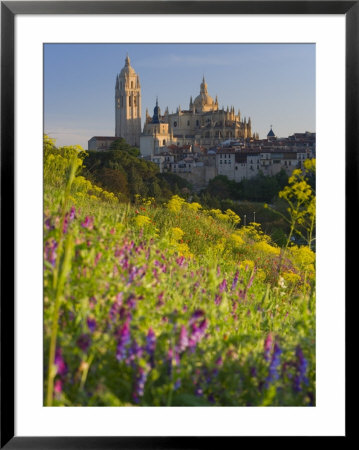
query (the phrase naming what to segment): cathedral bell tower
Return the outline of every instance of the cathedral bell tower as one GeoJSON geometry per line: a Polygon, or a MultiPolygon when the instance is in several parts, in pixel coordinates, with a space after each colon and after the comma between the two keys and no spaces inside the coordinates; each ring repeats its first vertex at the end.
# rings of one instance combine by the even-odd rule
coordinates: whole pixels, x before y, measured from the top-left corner
{"type": "Polygon", "coordinates": [[[125,139],[127,143],[133,146],[139,147],[140,143],[141,125],[141,90],[139,77],[131,66],[129,57],[127,56],[125,61],[125,65],[121,71],[116,77],[115,94],[115,136],[121,137],[125,139]]]}

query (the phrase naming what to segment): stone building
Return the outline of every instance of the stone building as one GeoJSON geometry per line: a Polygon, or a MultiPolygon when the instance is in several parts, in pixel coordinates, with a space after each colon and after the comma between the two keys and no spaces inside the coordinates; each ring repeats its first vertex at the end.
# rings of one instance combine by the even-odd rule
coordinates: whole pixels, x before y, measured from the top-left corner
{"type": "MultiPolygon", "coordinates": [[[[193,101],[190,97],[189,110],[182,110],[180,106],[177,109],[176,113],[169,113],[167,108],[162,116],[160,116],[160,121],[169,125],[169,131],[177,141],[179,145],[194,144],[209,147],[217,145],[227,139],[235,139],[252,137],[252,128],[251,119],[241,119],[240,111],[236,114],[233,106],[220,109],[217,96],[215,100],[209,95],[207,84],[204,77],[200,86],[200,93],[193,101]]],[[[151,117],[146,114],[146,124],[151,122],[151,117]]]]}
{"type": "Polygon", "coordinates": [[[141,125],[141,88],[139,78],[132,66],[131,67],[129,57],[127,56],[125,61],[125,65],[116,77],[115,94],[115,136],[124,138],[128,144],[139,147],[140,143],[141,125]]]}
{"type": "Polygon", "coordinates": [[[148,157],[159,154],[164,151],[170,146],[177,142],[169,128],[169,124],[165,122],[161,114],[160,108],[158,105],[158,99],[156,99],[156,104],[152,118],[148,115],[148,111],[146,108],[146,122],[144,126],[143,132],[140,137],[140,146],[141,156],[148,157]]]}

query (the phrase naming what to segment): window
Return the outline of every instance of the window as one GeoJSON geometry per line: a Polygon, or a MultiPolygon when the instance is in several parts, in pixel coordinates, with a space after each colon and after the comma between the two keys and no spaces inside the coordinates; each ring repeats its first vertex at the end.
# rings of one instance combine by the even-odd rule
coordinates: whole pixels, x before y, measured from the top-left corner
{"type": "Polygon", "coordinates": [[[133,81],[131,81],[131,89],[133,89],[133,81]]]}
{"type": "Polygon", "coordinates": [[[187,124],[187,126],[190,126],[190,121],[188,119],[187,124]]]}
{"type": "Polygon", "coordinates": [[[173,124],[174,127],[177,127],[177,123],[176,120],[173,124]]]}
{"type": "Polygon", "coordinates": [[[133,106],[132,105],[132,100],[130,95],[129,97],[129,107],[133,106]]]}
{"type": "Polygon", "coordinates": [[[166,140],[164,138],[163,143],[164,146],[166,144],[166,140]]]}

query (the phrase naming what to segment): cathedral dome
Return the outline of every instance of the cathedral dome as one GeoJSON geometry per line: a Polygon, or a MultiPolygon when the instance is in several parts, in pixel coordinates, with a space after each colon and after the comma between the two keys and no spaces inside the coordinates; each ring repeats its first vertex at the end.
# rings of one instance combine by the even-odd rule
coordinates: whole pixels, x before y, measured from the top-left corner
{"type": "Polygon", "coordinates": [[[136,73],[132,66],[131,68],[130,62],[130,58],[129,60],[128,54],[125,61],[125,65],[123,68],[120,73],[120,77],[124,77],[125,75],[129,76],[130,75],[135,75],[136,73]]]}
{"type": "Polygon", "coordinates": [[[194,107],[199,110],[207,110],[211,109],[215,106],[215,102],[212,97],[208,94],[207,87],[204,77],[200,87],[200,95],[198,95],[195,99],[193,103],[194,107]]]}

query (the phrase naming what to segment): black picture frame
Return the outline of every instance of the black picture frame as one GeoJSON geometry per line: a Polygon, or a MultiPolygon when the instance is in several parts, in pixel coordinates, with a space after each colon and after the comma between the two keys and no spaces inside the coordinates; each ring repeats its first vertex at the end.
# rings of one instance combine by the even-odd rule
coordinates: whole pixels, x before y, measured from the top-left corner
{"type": "MultiPolygon", "coordinates": [[[[1,2],[1,216],[1,366],[1,386],[0,390],[1,414],[1,427],[0,448],[14,449],[153,449],[202,448],[219,445],[232,447],[237,444],[238,437],[97,437],[26,437],[14,435],[15,410],[14,403],[15,396],[14,389],[14,285],[15,280],[14,267],[14,161],[15,157],[14,138],[14,59],[14,26],[15,16],[19,14],[267,14],[338,14],[345,15],[346,21],[346,192],[346,236],[355,235],[355,220],[349,220],[349,203],[356,206],[358,193],[359,113],[359,1],[335,1],[167,1],[92,1],[9,1],[1,2]]],[[[350,292],[355,280],[346,273],[346,292],[350,292]]],[[[346,266],[348,266],[353,249],[346,240],[346,266]]],[[[346,438],[349,431],[347,426],[346,438]]]]}

